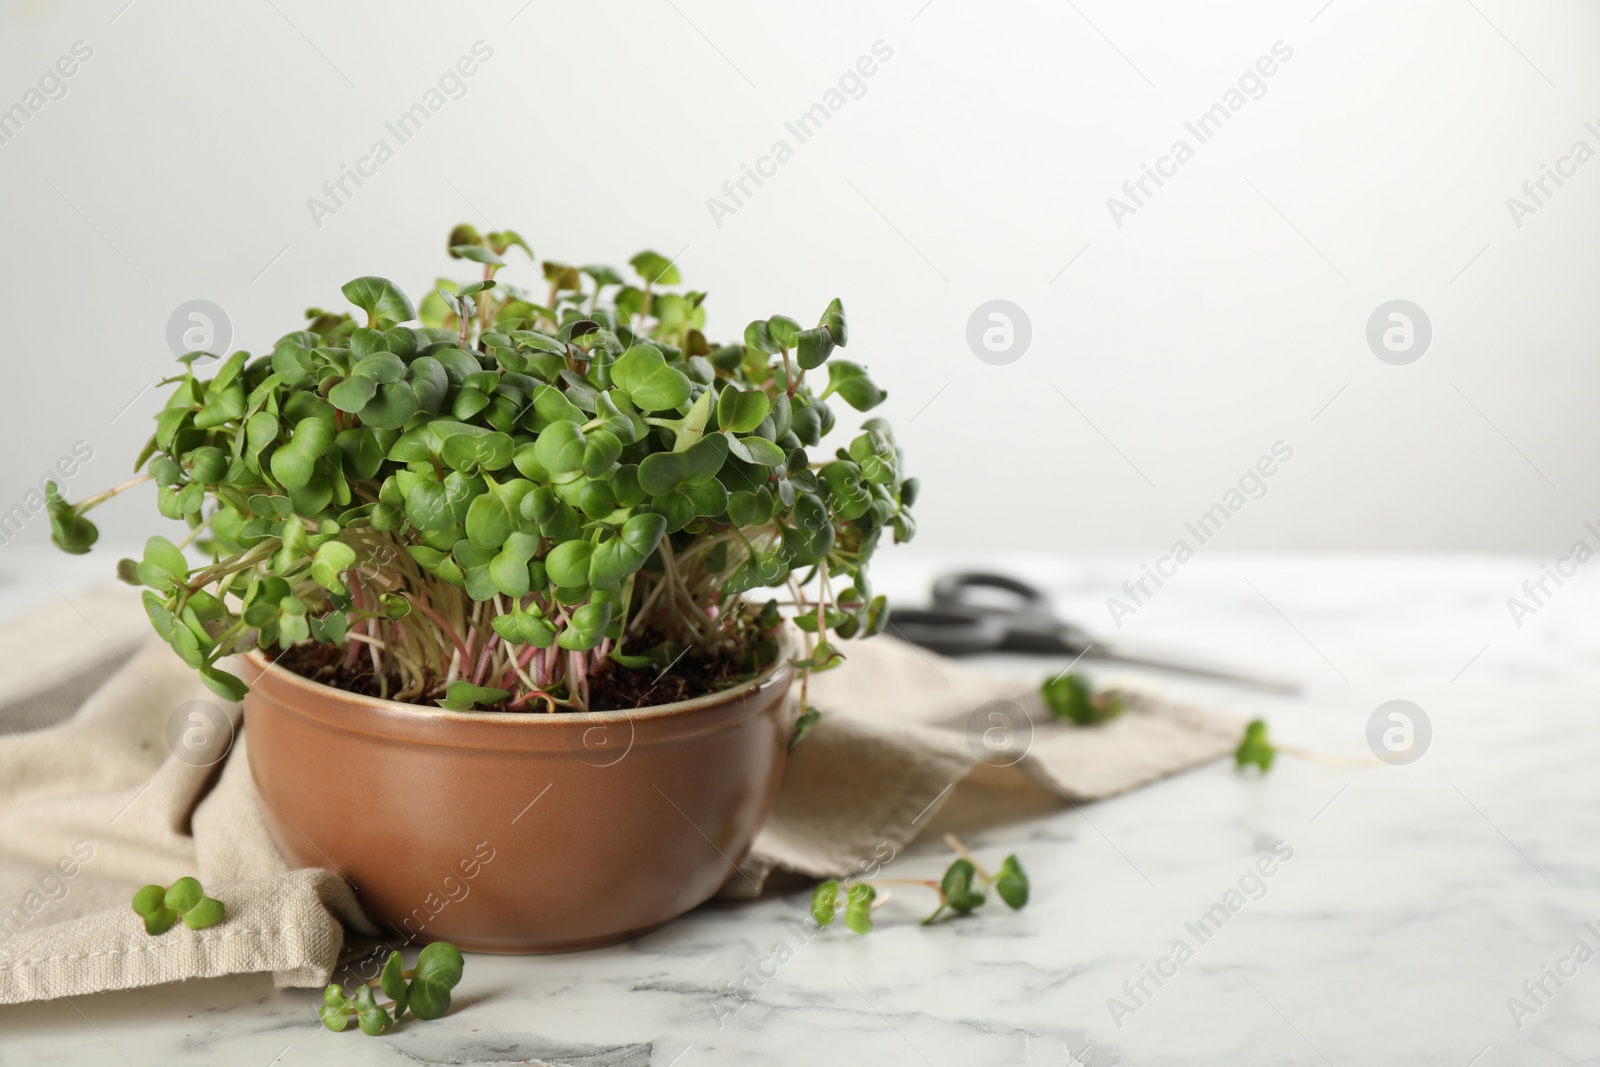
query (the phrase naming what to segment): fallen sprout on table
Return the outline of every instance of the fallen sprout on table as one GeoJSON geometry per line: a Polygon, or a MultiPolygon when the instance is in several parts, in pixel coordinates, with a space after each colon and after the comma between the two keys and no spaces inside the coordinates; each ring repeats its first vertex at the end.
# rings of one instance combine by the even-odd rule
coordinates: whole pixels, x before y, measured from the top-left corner
{"type": "Polygon", "coordinates": [[[354,995],[347,995],[340,984],[329,984],[325,989],[319,1016],[328,1029],[337,1032],[345,1030],[351,1018],[355,1016],[360,1030],[370,1036],[378,1036],[392,1031],[408,1010],[415,1018],[427,1020],[442,1017],[451,1007],[451,991],[462,978],[464,963],[460,950],[447,942],[434,942],[421,949],[415,969],[404,971],[401,953],[392,951],[377,979],[359,987],[354,995]],[[373,991],[375,986],[391,999],[388,1003],[379,1004],[373,991]]]}
{"type": "Polygon", "coordinates": [[[1079,673],[1067,673],[1046,680],[1040,691],[1047,706],[1055,717],[1067,720],[1079,726],[1094,725],[1109,721],[1121,715],[1125,708],[1125,696],[1120,690],[1110,689],[1096,694],[1087,675],[1079,673]]]}
{"type": "Polygon", "coordinates": [[[866,934],[875,927],[869,911],[889,898],[887,894],[879,898],[877,886],[898,885],[926,887],[938,893],[938,904],[934,911],[921,921],[922,926],[931,924],[947,911],[964,915],[987,903],[987,896],[980,890],[991,887],[1008,907],[1018,911],[1027,904],[1030,890],[1028,876],[1014,853],[1005,858],[998,872],[990,875],[955,837],[946,834],[946,842],[958,855],[939,881],[919,879],[862,879],[830,880],[817,885],[812,897],[811,914],[821,927],[831,925],[842,908],[844,924],[857,934],[866,934]]]}
{"type": "Polygon", "coordinates": [[[1279,749],[1270,742],[1265,721],[1257,718],[1248,724],[1240,744],[1235,752],[1236,769],[1243,770],[1246,766],[1254,764],[1262,774],[1270,771],[1279,749]]]}
{"type": "Polygon", "coordinates": [[[132,898],[132,908],[143,920],[148,935],[156,936],[166,932],[181,918],[187,927],[197,930],[212,926],[224,917],[225,907],[219,900],[206,896],[200,882],[194,877],[186,876],[177,880],[169,887],[147,885],[138,890],[132,898]]]}

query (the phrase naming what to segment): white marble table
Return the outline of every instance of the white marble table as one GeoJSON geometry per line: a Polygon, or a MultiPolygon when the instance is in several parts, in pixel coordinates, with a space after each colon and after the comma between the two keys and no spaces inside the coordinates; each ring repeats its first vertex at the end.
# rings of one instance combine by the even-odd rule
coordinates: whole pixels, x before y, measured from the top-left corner
{"type": "MultiPolygon", "coordinates": [[[[925,930],[914,923],[921,902],[886,905],[877,932],[863,939],[834,930],[804,942],[788,924],[806,914],[804,894],[702,909],[632,944],[582,954],[525,958],[470,956],[455,1012],[380,1040],[322,1030],[311,991],[276,991],[258,976],[0,1009],[0,1064],[108,1063],[343,1064],[819,1064],[1434,1064],[1449,1067],[1600,1062],[1600,964],[1571,960],[1575,942],[1600,951],[1600,774],[1600,587],[1582,571],[1517,628],[1504,603],[1540,571],[1539,561],[1464,557],[1230,557],[1219,553],[1194,559],[1129,621],[1123,634],[1272,667],[1309,683],[1302,698],[1271,697],[1202,684],[1165,682],[1171,691],[1268,718],[1279,740],[1329,754],[1367,755],[1367,718],[1385,700],[1404,697],[1425,709],[1434,733],[1426,756],[1410,766],[1338,767],[1286,757],[1265,780],[1216,764],[1119,799],[973,835],[981,859],[1018,851],[1033,874],[1034,902],[925,930]],[[1191,928],[1278,842],[1293,855],[1244,885],[1254,895],[1202,939],[1191,928]],[[727,988],[762,967],[744,1006],[727,988]],[[1169,953],[1181,938],[1193,953],[1180,966],[1169,953]],[[1545,968],[1577,972],[1556,985],[1545,968]],[[1514,1020],[1509,997],[1531,1009],[1514,1020]],[[1548,996],[1523,990],[1542,979],[1548,996]]],[[[1012,558],[1004,566],[1049,585],[1061,610],[1107,630],[1105,598],[1138,570],[1138,559],[1051,560],[1012,558]]],[[[70,590],[99,567],[0,550],[0,617],[55,595],[41,578],[70,590]]],[[[914,595],[932,571],[961,561],[899,555],[880,569],[880,587],[914,595]]],[[[894,860],[895,876],[937,877],[943,849],[927,842],[894,860]]]]}

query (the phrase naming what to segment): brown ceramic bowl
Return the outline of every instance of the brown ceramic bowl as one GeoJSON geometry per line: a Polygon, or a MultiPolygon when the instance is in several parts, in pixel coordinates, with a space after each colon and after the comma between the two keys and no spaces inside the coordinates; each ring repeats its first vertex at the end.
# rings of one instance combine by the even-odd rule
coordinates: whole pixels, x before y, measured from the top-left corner
{"type": "Polygon", "coordinates": [[[640,710],[586,713],[462,713],[353,695],[297,676],[252,652],[243,665],[251,689],[244,703],[249,760],[269,832],[291,864],[336,870],[352,883],[368,916],[417,941],[447,940],[468,951],[556,952],[610,944],[640,934],[702,903],[733,875],[775,800],[798,707],[792,693],[793,670],[786,663],[739,687],[702,698],[640,710]]]}

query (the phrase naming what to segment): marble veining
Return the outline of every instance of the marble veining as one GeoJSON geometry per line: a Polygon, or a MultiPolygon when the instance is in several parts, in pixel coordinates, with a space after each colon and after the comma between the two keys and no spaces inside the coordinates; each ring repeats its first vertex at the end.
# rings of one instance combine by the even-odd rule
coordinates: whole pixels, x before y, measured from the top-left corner
{"type": "MultiPolygon", "coordinates": [[[[517,1064],[696,1066],[709,1063],[1078,1064],[1567,1064],[1600,1058],[1600,962],[1568,963],[1579,941],[1600,952],[1600,778],[1593,771],[1600,748],[1600,587],[1581,574],[1517,627],[1506,606],[1539,562],[1495,557],[1199,556],[1118,631],[1104,605],[1139,562],[1124,558],[961,560],[885,552],[878,586],[909,603],[940,568],[976,562],[1032,576],[1050,589],[1060,610],[1102,634],[1232,659],[1304,679],[1307,692],[1290,699],[1162,678],[1173,695],[1268,718],[1279,741],[1333,757],[1366,756],[1367,719],[1385,699],[1411,699],[1429,715],[1434,735],[1427,755],[1411,766],[1342,766],[1286,756],[1265,780],[1216,764],[1114,800],[965,835],[982,860],[1019,852],[1034,878],[1034,901],[1019,914],[997,907],[927,930],[916,925],[926,900],[899,889],[870,937],[805,928],[806,889],[743,904],[713,903],[633,943],[581,954],[527,958],[471,956],[453,1014],[379,1040],[321,1029],[313,991],[274,991],[266,977],[249,976],[0,1009],[0,1064],[517,1064]],[[1234,891],[1243,905],[1197,936],[1196,922],[1234,891]],[[1293,850],[1267,877],[1240,882],[1273,848],[1293,850]],[[1557,966],[1577,969],[1559,985],[1546,976],[1557,966]]],[[[7,549],[0,618],[52,597],[45,575],[68,594],[97,573],[79,562],[7,549]]],[[[890,876],[938,877],[946,854],[926,838],[889,864],[890,876]]],[[[1007,658],[994,666],[1042,676],[1051,663],[1007,658]]]]}

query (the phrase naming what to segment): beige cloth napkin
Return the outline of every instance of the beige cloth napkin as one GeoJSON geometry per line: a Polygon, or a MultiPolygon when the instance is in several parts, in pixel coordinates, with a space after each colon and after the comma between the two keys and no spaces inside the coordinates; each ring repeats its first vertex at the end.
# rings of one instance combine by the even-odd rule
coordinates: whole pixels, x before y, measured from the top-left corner
{"type": "MultiPolygon", "coordinates": [[[[22,1002],[234,973],[271,972],[278,986],[315,987],[328,982],[347,933],[374,934],[345,882],[327,870],[289,868],[269,839],[246,763],[237,705],[222,705],[162,643],[149,638],[136,592],[108,585],[0,629],[0,1003],[22,1002]],[[198,932],[179,925],[159,938],[148,937],[128,901],[143,883],[166,883],[191,873],[228,906],[228,921],[198,932]],[[191,700],[221,707],[236,734],[226,757],[199,767],[174,755],[191,700]]],[[[1126,715],[1107,726],[1079,729],[1049,722],[1031,683],[972,670],[889,638],[850,644],[847,665],[812,679],[811,698],[825,716],[793,754],[775,809],[727,896],[749,895],[777,869],[808,876],[842,876],[911,842],[954,797],[1000,796],[997,812],[1037,805],[1042,790],[1075,802],[1105,797],[1219,757],[1238,743],[1240,720],[1132,693],[1126,715]]]]}

